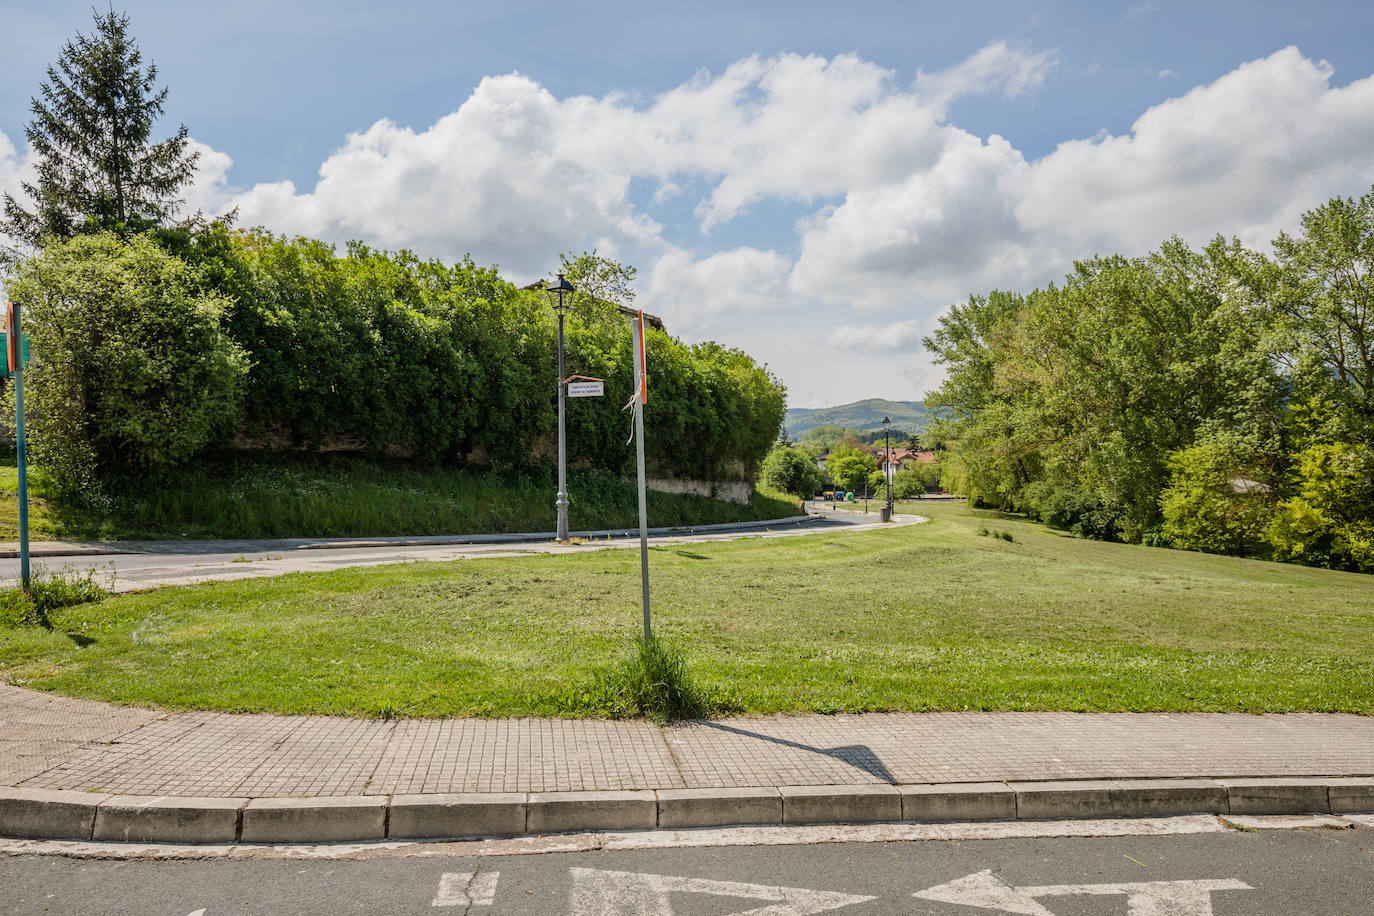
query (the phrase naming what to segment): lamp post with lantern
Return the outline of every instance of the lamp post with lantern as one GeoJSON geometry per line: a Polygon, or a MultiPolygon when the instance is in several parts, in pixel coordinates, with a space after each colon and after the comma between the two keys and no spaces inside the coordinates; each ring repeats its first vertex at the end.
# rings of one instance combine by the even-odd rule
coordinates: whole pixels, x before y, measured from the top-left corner
{"type": "Polygon", "coordinates": [[[557,295],[557,303],[554,307],[558,317],[558,489],[556,500],[557,520],[556,540],[568,541],[568,512],[569,500],[566,488],[566,439],[565,426],[566,404],[566,383],[564,337],[564,317],[568,306],[564,297],[576,291],[560,272],[556,283],[546,288],[557,295]]]}

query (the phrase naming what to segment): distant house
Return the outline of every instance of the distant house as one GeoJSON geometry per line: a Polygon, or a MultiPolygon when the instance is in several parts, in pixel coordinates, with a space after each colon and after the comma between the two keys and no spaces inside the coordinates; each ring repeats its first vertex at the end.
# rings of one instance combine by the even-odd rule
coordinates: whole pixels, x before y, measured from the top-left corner
{"type": "MultiPolygon", "coordinates": [[[[916,451],[904,449],[893,449],[891,456],[891,471],[909,469],[919,464],[929,464],[937,461],[934,451],[916,451]]],[[[885,473],[889,472],[888,462],[885,455],[879,450],[880,467],[885,473]]]]}
{"type": "MultiPolygon", "coordinates": [[[[919,464],[929,464],[936,462],[936,454],[932,451],[911,450],[903,448],[892,448],[891,453],[891,472],[911,468],[919,464]]],[[[870,446],[860,445],[859,448],[879,460],[879,470],[889,473],[887,451],[881,446],[870,446]]],[[[817,467],[824,472],[833,452],[827,452],[817,458],[817,467]]]]}

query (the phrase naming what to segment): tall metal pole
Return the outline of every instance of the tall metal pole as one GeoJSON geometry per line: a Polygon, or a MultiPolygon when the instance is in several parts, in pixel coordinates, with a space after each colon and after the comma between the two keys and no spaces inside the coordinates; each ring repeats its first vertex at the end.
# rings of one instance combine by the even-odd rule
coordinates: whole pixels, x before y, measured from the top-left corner
{"type": "Polygon", "coordinates": [[[651,637],[651,623],[648,566],[648,549],[645,452],[643,412],[646,398],[646,388],[643,343],[643,315],[641,311],[633,321],[633,348],[635,392],[634,399],[634,414],[637,466],[643,617],[644,636],[646,643],[651,637]]]}
{"type": "Polygon", "coordinates": [[[558,492],[556,501],[557,517],[557,527],[556,538],[560,541],[567,541],[569,537],[568,528],[568,508],[569,502],[566,485],[565,391],[566,393],[564,358],[564,312],[562,292],[560,290],[558,312],[558,492]]]}
{"type": "Polygon", "coordinates": [[[21,579],[23,588],[28,589],[30,585],[29,521],[28,516],[26,453],[23,383],[23,345],[22,326],[19,303],[11,303],[11,320],[9,329],[11,351],[14,356],[14,375],[16,418],[16,449],[18,488],[21,579]]]}
{"type": "Polygon", "coordinates": [[[890,440],[890,423],[885,428],[886,466],[885,472],[886,492],[886,503],[890,520],[893,507],[892,484],[894,469],[892,463],[890,440]]]}

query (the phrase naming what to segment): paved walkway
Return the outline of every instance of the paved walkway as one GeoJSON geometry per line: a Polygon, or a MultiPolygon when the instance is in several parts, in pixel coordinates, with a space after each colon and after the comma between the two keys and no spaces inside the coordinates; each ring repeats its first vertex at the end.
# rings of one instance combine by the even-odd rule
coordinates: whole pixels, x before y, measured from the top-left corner
{"type": "MultiPolygon", "coordinates": [[[[66,567],[112,574],[116,592],[209,581],[222,581],[395,563],[578,552],[638,547],[638,529],[611,529],[573,533],[573,543],[558,544],[554,532],[363,538],[304,538],[265,540],[203,540],[103,542],[33,542],[34,561],[53,571],[66,567]]],[[[785,537],[836,531],[858,531],[892,527],[878,522],[875,514],[821,510],[802,516],[756,522],[705,525],[691,528],[650,528],[653,543],[661,545],[738,539],[745,537],[785,537]]],[[[0,542],[0,585],[18,580],[17,544],[0,542]]],[[[925,522],[921,516],[895,516],[898,525],[925,522]]]]}
{"type": "Polygon", "coordinates": [[[113,706],[0,686],[0,785],[24,788],[86,790],[129,795],[223,797],[325,796],[946,783],[1084,779],[1374,776],[1374,718],[1348,715],[981,713],[884,714],[745,718],[697,722],[661,729],[649,723],[582,720],[378,720],[213,713],[169,713],[113,706]]]}

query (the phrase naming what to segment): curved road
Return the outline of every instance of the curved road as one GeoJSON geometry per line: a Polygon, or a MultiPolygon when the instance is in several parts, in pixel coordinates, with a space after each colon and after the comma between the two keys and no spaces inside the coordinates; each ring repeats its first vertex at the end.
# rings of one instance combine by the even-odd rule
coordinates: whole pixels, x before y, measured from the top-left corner
{"type": "MultiPolygon", "coordinates": [[[[66,567],[114,574],[114,591],[132,591],[167,585],[244,579],[285,574],[418,561],[443,561],[468,558],[577,553],[589,550],[637,547],[637,529],[619,529],[575,533],[570,544],[555,543],[552,533],[415,537],[254,540],[109,542],[93,543],[33,542],[33,566],[56,570],[66,567]]],[[[809,504],[807,516],[763,522],[651,530],[650,542],[659,545],[729,540],[747,537],[786,537],[833,531],[859,531],[891,526],[878,523],[874,514],[829,510],[809,504]]],[[[17,546],[0,544],[0,579],[9,585],[18,578],[17,546]]],[[[922,516],[897,516],[894,521],[901,526],[926,521],[922,516]]]]}

